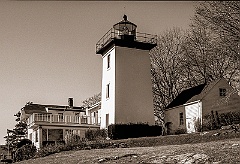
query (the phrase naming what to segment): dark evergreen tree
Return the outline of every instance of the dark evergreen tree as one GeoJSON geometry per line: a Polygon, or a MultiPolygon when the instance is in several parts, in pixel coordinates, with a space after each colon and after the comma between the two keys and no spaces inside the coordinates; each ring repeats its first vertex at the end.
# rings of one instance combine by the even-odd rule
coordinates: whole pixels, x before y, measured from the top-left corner
{"type": "MultiPolygon", "coordinates": [[[[17,146],[21,140],[27,137],[26,134],[27,136],[27,125],[26,120],[22,120],[21,117],[21,113],[20,111],[17,113],[13,115],[16,117],[15,121],[17,122],[14,129],[7,129],[7,131],[8,135],[4,137],[6,142],[6,147],[4,148],[8,149],[8,147],[10,151],[13,152],[17,149],[17,146]]],[[[29,104],[28,102],[26,105],[29,104]]]]}

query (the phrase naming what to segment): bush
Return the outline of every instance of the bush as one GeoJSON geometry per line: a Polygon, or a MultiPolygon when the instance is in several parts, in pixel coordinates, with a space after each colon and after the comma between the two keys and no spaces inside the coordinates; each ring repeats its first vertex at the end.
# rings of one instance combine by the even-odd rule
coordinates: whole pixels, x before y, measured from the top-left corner
{"type": "Polygon", "coordinates": [[[36,151],[36,147],[33,145],[31,140],[27,139],[22,139],[16,146],[16,148],[14,152],[13,150],[13,155],[14,161],[20,161],[29,159],[35,156],[36,151]]]}
{"type": "Polygon", "coordinates": [[[101,140],[106,138],[107,137],[107,133],[105,129],[100,129],[94,130],[88,129],[85,134],[85,138],[91,141],[96,140],[101,140]]]}
{"type": "Polygon", "coordinates": [[[81,137],[79,135],[75,134],[71,134],[67,135],[65,140],[66,144],[66,145],[71,146],[73,146],[79,144],[81,141],[81,137]]]}
{"type": "Polygon", "coordinates": [[[197,118],[194,122],[194,127],[196,132],[201,132],[202,131],[202,127],[200,118],[197,118]]]}
{"type": "Polygon", "coordinates": [[[229,125],[236,124],[240,123],[240,113],[239,111],[231,112],[224,113],[218,114],[217,110],[214,115],[214,113],[212,110],[211,113],[207,114],[208,115],[203,116],[203,120],[202,125],[203,130],[210,130],[219,129],[222,127],[220,126],[225,126],[229,125]]]}
{"type": "Polygon", "coordinates": [[[174,131],[175,136],[176,135],[181,134],[186,134],[186,129],[184,128],[180,128],[174,131]]]}
{"type": "Polygon", "coordinates": [[[17,148],[19,148],[25,145],[31,145],[32,143],[32,141],[28,139],[24,139],[20,140],[21,141],[17,144],[17,148]]]}
{"type": "Polygon", "coordinates": [[[236,124],[240,123],[240,113],[239,111],[237,112],[233,112],[221,113],[219,116],[220,122],[222,126],[230,125],[235,124],[236,124]]]}
{"type": "Polygon", "coordinates": [[[42,157],[52,154],[67,150],[71,150],[71,148],[67,146],[65,146],[65,145],[61,143],[57,143],[57,144],[52,145],[54,144],[47,145],[39,150],[36,154],[36,157],[42,157]]]}
{"type": "Polygon", "coordinates": [[[36,148],[35,146],[31,144],[32,145],[28,144],[25,144],[27,145],[24,145],[17,149],[15,153],[14,152],[15,161],[20,161],[30,159],[34,157],[36,153],[36,148]]]}
{"type": "Polygon", "coordinates": [[[121,139],[134,138],[152,136],[160,136],[162,131],[162,127],[160,126],[155,126],[157,125],[151,126],[147,124],[141,123],[135,124],[129,123],[131,124],[119,124],[109,125],[108,128],[108,137],[110,137],[112,139],[121,139]]]}

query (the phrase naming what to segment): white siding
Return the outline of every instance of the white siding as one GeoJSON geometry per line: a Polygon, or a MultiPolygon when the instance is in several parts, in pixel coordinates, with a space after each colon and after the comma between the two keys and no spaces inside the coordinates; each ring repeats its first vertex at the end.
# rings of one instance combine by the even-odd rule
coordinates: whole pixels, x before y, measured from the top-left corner
{"type": "Polygon", "coordinates": [[[101,106],[101,128],[106,128],[106,114],[109,114],[109,124],[114,124],[115,122],[115,47],[114,47],[108,51],[103,57],[102,83],[102,87],[101,106]],[[110,88],[109,93],[109,98],[106,98],[106,87],[109,83],[110,88]],[[107,57],[110,53],[110,68],[107,68],[107,57]]]}
{"type": "Polygon", "coordinates": [[[184,129],[186,128],[185,121],[185,109],[183,105],[180,106],[166,110],[165,113],[165,122],[167,125],[167,129],[168,127],[167,132],[169,134],[174,134],[175,131],[179,129],[184,129]],[[183,125],[180,125],[180,113],[183,113],[183,118],[184,120],[183,125]]]}
{"type": "Polygon", "coordinates": [[[102,85],[101,116],[101,128],[106,128],[106,114],[109,114],[109,124],[122,123],[136,123],[143,122],[152,125],[154,124],[154,117],[152,87],[151,77],[150,70],[150,59],[148,50],[138,50],[140,49],[121,47],[115,46],[103,55],[102,85]],[[106,98],[106,88],[107,84],[110,84],[110,92],[109,98],[106,98]],[[110,53],[110,67],[111,68],[107,69],[107,57],[110,53]]]}

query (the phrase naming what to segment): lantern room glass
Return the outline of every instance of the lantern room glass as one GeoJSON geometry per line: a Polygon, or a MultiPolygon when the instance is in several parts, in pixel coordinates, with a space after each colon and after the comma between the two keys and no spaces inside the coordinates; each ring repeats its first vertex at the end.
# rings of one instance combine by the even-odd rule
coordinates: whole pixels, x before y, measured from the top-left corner
{"type": "Polygon", "coordinates": [[[125,14],[123,17],[124,19],[118,23],[113,26],[114,30],[118,31],[118,34],[121,35],[134,35],[134,36],[136,35],[136,31],[137,25],[136,25],[133,23],[127,20],[127,16],[125,14]]]}

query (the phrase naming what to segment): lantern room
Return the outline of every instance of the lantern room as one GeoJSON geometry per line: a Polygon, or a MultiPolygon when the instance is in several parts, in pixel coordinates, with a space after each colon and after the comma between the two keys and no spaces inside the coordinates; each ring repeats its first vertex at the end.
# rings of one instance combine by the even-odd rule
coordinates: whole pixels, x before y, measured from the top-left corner
{"type": "Polygon", "coordinates": [[[127,20],[127,16],[125,14],[123,17],[123,20],[118,23],[116,23],[113,27],[114,29],[121,38],[122,39],[126,39],[135,40],[136,32],[137,25],[136,25],[133,23],[127,20]]]}
{"type": "Polygon", "coordinates": [[[141,33],[136,31],[137,25],[127,20],[127,15],[123,15],[123,20],[113,25],[113,28],[112,28],[97,42],[96,47],[96,53],[99,54],[103,54],[113,46],[119,46],[138,49],[149,50],[156,46],[157,44],[157,37],[158,36],[145,33],[141,33]]]}

